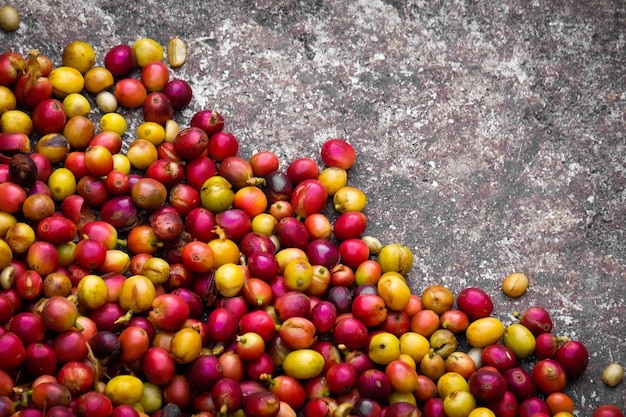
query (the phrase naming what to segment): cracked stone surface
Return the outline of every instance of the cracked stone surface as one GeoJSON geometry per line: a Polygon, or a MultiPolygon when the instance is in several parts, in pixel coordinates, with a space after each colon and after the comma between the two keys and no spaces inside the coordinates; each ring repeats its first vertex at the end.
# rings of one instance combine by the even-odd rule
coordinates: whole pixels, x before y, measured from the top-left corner
{"type": "MultiPolygon", "coordinates": [[[[577,415],[588,416],[602,403],[626,404],[624,384],[610,390],[600,380],[602,369],[613,360],[626,364],[626,154],[624,133],[626,66],[624,57],[626,4],[617,0],[562,1],[462,0],[439,1],[399,0],[286,0],[182,1],[170,4],[156,1],[85,1],[65,0],[37,2],[13,0],[23,20],[17,32],[0,34],[2,49],[25,52],[35,47],[58,63],[64,45],[78,38],[94,46],[99,66],[109,47],[148,36],[165,45],[172,36],[179,36],[188,44],[188,63],[171,73],[192,83],[195,99],[175,118],[184,126],[196,110],[216,108],[226,119],[226,129],[239,137],[244,158],[264,149],[275,151],[284,163],[304,155],[319,160],[320,145],[330,137],[343,137],[357,149],[358,161],[349,173],[349,183],[367,193],[368,234],[377,236],[384,244],[400,242],[410,247],[416,258],[408,279],[417,294],[431,284],[444,284],[456,292],[467,286],[481,286],[494,297],[495,315],[508,323],[515,321],[511,313],[539,303],[552,312],[556,333],[583,341],[590,348],[590,366],[580,379],[570,382],[567,392],[577,401],[577,415]],[[510,272],[524,272],[532,283],[524,297],[513,300],[501,295],[500,284],[510,272]]],[[[125,112],[130,120],[129,133],[140,123],[135,113],[125,112]]]]}

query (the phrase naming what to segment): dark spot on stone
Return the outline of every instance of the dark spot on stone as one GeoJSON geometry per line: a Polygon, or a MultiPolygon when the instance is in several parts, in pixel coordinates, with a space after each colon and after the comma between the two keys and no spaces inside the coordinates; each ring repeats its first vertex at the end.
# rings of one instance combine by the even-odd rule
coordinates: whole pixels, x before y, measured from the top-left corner
{"type": "Polygon", "coordinates": [[[316,40],[316,36],[313,34],[305,32],[298,36],[298,40],[303,44],[303,48],[304,54],[307,59],[311,60],[315,57],[316,53],[313,49],[313,44],[316,40]]]}
{"type": "Polygon", "coordinates": [[[293,0],[286,0],[268,1],[265,7],[257,7],[257,2],[250,0],[245,0],[244,7],[252,12],[251,16],[260,25],[274,29],[283,29],[301,20],[306,16],[314,16],[318,17],[324,11],[324,5],[322,0],[305,0],[301,1],[293,0]]]}
{"type": "Polygon", "coordinates": [[[383,0],[384,3],[390,5],[395,8],[401,18],[405,18],[405,10],[404,10],[406,2],[403,0],[383,0]]]}

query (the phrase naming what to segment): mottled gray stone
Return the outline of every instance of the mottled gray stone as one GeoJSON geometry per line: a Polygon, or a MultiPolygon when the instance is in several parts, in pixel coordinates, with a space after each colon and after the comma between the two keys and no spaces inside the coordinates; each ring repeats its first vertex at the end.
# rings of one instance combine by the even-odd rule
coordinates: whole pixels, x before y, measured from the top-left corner
{"type": "MultiPolygon", "coordinates": [[[[577,415],[589,416],[600,403],[626,404],[623,385],[611,390],[600,382],[601,371],[611,360],[626,363],[626,244],[624,108],[625,97],[624,2],[616,0],[565,1],[458,0],[444,1],[393,0],[327,1],[320,0],[157,1],[86,1],[66,0],[35,2],[13,1],[23,20],[17,33],[0,33],[2,48],[24,52],[36,47],[59,63],[63,45],[80,38],[93,44],[100,65],[107,49],[118,43],[131,43],[139,37],[151,37],[165,45],[172,36],[180,36],[188,44],[188,63],[172,73],[191,82],[195,97],[190,107],[175,117],[183,126],[197,109],[214,108],[226,117],[226,128],[240,138],[243,157],[264,149],[273,150],[286,162],[305,155],[319,160],[320,145],[330,137],[343,137],[355,146],[359,159],[348,175],[350,184],[362,188],[368,196],[369,233],[378,236],[383,243],[403,242],[413,250],[416,262],[408,278],[418,294],[429,284],[442,283],[457,291],[466,286],[481,286],[494,297],[496,315],[510,324],[513,312],[538,303],[553,313],[556,333],[586,342],[591,356],[588,371],[567,390],[577,401],[577,415]],[[502,279],[516,270],[528,274],[532,284],[521,299],[509,300],[499,292],[502,279]]],[[[140,120],[130,116],[130,133],[140,120]]]]}

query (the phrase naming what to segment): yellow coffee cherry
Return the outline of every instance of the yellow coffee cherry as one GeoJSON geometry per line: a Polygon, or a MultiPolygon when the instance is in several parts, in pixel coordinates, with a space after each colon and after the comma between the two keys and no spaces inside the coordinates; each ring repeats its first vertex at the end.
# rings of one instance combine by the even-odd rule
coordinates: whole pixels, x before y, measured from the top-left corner
{"type": "Polygon", "coordinates": [[[15,96],[11,89],[5,86],[0,86],[0,115],[9,110],[15,109],[17,104],[15,96]]]}
{"type": "Polygon", "coordinates": [[[57,202],[62,202],[67,197],[75,193],[77,183],[74,174],[69,169],[61,167],[54,170],[50,175],[48,179],[48,186],[51,192],[53,200],[57,202]]]}
{"type": "Polygon", "coordinates": [[[334,196],[336,192],[347,184],[347,171],[343,169],[336,167],[327,167],[321,171],[318,177],[318,181],[322,183],[327,192],[328,196],[334,196]]]}
{"type": "Polygon", "coordinates": [[[156,146],[160,145],[164,141],[165,137],[165,128],[161,125],[155,122],[144,122],[139,125],[136,130],[136,134],[138,139],[144,139],[149,141],[156,146]]]}
{"type": "Polygon", "coordinates": [[[77,69],[81,74],[85,74],[95,63],[95,53],[91,45],[83,41],[73,41],[66,45],[62,53],[62,61],[63,65],[77,69]]]}
{"type": "Polygon", "coordinates": [[[529,281],[525,274],[521,273],[513,273],[505,278],[502,284],[502,290],[508,297],[515,298],[519,297],[524,294],[528,287],[529,281]]]}
{"type": "Polygon", "coordinates": [[[150,62],[157,61],[161,61],[164,57],[164,48],[156,41],[152,39],[148,38],[141,38],[134,42],[132,46],[136,56],[137,64],[141,67],[143,67],[150,62]]]}
{"type": "Polygon", "coordinates": [[[84,78],[80,71],[73,67],[67,66],[61,66],[53,69],[50,73],[48,77],[52,85],[53,91],[53,96],[62,99],[72,93],[80,93],[84,87],[84,78]]]}
{"type": "Polygon", "coordinates": [[[158,159],[158,152],[156,146],[150,142],[144,139],[135,139],[129,146],[126,154],[132,167],[142,170],[146,170],[150,165],[158,159]]]}
{"type": "Polygon", "coordinates": [[[119,154],[113,154],[113,161],[114,165],[113,169],[124,173],[128,175],[130,173],[131,169],[131,164],[127,156],[122,154],[117,153],[119,154]]]}
{"type": "Polygon", "coordinates": [[[69,119],[74,116],[86,116],[91,110],[91,106],[89,102],[86,97],[81,94],[77,93],[72,93],[65,97],[62,103],[66,112],[67,118],[69,119]]]}
{"type": "Polygon", "coordinates": [[[94,67],[87,71],[84,76],[85,84],[85,89],[93,94],[97,94],[111,87],[114,83],[114,78],[112,74],[109,70],[104,67],[94,67]]]}
{"type": "Polygon", "coordinates": [[[123,136],[127,129],[127,123],[125,118],[121,114],[112,112],[111,113],[107,113],[102,116],[99,123],[101,131],[112,131],[116,133],[121,136],[123,136]]]}
{"type": "Polygon", "coordinates": [[[359,189],[351,186],[344,186],[337,190],[333,197],[334,209],[341,213],[352,211],[356,211],[361,212],[365,208],[367,201],[365,193],[359,189]]]}
{"type": "Polygon", "coordinates": [[[13,109],[4,112],[0,117],[0,131],[5,132],[13,132],[22,133],[26,135],[30,135],[33,130],[33,126],[32,121],[28,114],[20,110],[13,109]]]}

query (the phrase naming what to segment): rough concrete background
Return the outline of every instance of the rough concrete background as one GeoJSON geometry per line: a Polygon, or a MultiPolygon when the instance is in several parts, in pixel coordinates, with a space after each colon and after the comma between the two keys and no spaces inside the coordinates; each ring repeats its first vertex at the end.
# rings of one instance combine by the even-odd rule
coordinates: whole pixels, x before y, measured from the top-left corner
{"type": "MultiPolygon", "coordinates": [[[[553,315],[556,333],[584,341],[591,353],[590,367],[580,379],[569,384],[568,392],[577,402],[577,415],[589,416],[600,403],[626,404],[625,384],[611,390],[600,382],[601,371],[611,360],[626,364],[626,231],[625,72],[625,3],[621,0],[555,1],[471,0],[430,1],[375,0],[345,1],[330,0],[140,1],[13,1],[23,20],[18,32],[0,34],[2,49],[23,52],[35,47],[58,63],[63,46],[76,38],[93,44],[99,65],[109,47],[148,36],[165,45],[172,36],[180,36],[188,44],[188,62],[172,75],[192,82],[195,97],[190,107],[176,117],[183,126],[197,109],[214,108],[226,117],[226,128],[240,138],[243,157],[265,148],[276,152],[285,163],[303,155],[318,159],[320,145],[330,137],[343,137],[355,146],[359,159],[349,174],[349,183],[367,192],[368,233],[379,237],[383,243],[402,242],[413,250],[416,262],[409,276],[415,293],[436,282],[457,291],[468,285],[484,287],[494,298],[497,316],[512,323],[511,313],[535,304],[544,305],[553,315]],[[531,289],[521,299],[509,300],[499,292],[502,279],[517,270],[531,278],[531,289]]],[[[131,118],[130,132],[139,124],[131,118]]]]}

